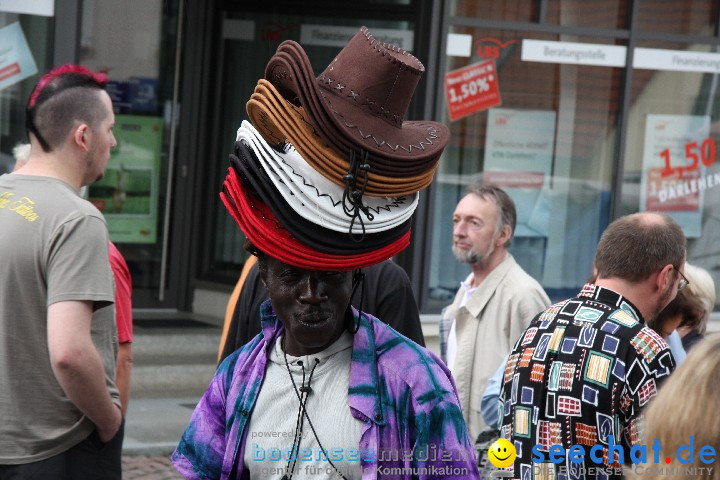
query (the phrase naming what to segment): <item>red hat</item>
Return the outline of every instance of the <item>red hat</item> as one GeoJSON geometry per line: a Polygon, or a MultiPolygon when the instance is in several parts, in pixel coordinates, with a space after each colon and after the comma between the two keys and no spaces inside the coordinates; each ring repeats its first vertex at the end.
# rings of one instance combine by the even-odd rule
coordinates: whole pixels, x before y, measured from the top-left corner
{"type": "Polygon", "coordinates": [[[247,188],[239,178],[234,169],[230,168],[224,184],[224,191],[220,195],[222,202],[248,238],[259,250],[276,259],[293,266],[313,270],[344,271],[367,267],[382,262],[402,251],[410,244],[410,230],[397,240],[372,252],[349,255],[338,255],[328,254],[314,249],[297,240],[280,224],[266,204],[250,195],[247,188]]]}

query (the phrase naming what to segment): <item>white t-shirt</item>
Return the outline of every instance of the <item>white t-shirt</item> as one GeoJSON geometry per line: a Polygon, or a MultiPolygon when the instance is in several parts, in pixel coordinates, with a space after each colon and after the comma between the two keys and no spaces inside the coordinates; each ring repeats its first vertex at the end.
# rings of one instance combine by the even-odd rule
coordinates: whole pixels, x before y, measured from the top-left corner
{"type": "Polygon", "coordinates": [[[265,377],[249,421],[244,457],[244,462],[250,473],[250,478],[281,479],[289,465],[293,472],[292,479],[335,479],[340,478],[332,464],[348,479],[361,479],[361,471],[359,445],[363,424],[352,416],[348,404],[348,393],[353,337],[347,330],[340,338],[325,350],[316,354],[299,357],[287,356],[287,366],[282,348],[282,335],[277,341],[270,356],[265,377]],[[305,406],[310,422],[305,417],[294,467],[292,449],[299,415],[300,403],[289,374],[288,367],[298,391],[303,384],[303,368],[305,372],[305,385],[310,384],[311,391],[305,406]],[[317,358],[318,362],[309,383],[309,375],[317,358]],[[303,367],[296,365],[298,361],[303,361],[303,367]],[[326,460],[323,448],[331,461],[326,460]]]}
{"type": "MultiPolygon", "coordinates": [[[[451,372],[453,372],[454,363],[457,352],[456,322],[453,318],[448,337],[447,346],[447,358],[448,362],[447,365],[451,372]]],[[[464,291],[464,295],[459,307],[464,307],[478,287],[472,287],[472,277],[470,280],[461,282],[461,287],[464,291]]]]}

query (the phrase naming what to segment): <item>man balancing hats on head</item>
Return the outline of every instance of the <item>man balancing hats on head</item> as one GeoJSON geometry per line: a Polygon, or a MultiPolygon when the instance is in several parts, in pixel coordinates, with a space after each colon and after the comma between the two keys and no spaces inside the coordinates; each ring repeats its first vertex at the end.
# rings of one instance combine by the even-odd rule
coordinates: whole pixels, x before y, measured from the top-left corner
{"type": "Polygon", "coordinates": [[[450,372],[437,357],[362,310],[363,278],[360,269],[385,260],[403,250],[409,244],[410,218],[417,203],[417,189],[431,177],[448,137],[448,128],[433,122],[408,122],[401,120],[424,66],[415,58],[394,46],[380,43],[363,27],[318,79],[311,76],[303,50],[296,42],[283,42],[268,67],[268,80],[261,80],[247,108],[253,123],[243,121],[221,198],[247,237],[246,248],[258,257],[261,275],[271,298],[261,306],[262,333],[223,361],[195,411],[172,459],[178,471],[188,479],[269,478],[273,479],[480,478],[450,372]],[[351,306],[354,290],[357,308],[351,306]]]}

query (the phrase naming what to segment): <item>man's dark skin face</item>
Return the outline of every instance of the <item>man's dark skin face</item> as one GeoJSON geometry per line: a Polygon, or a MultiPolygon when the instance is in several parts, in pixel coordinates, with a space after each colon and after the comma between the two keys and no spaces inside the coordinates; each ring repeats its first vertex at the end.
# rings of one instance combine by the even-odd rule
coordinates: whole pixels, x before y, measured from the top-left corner
{"type": "Polygon", "coordinates": [[[349,323],[349,305],[352,292],[352,273],[348,271],[340,272],[307,270],[289,265],[267,256],[267,269],[260,269],[260,274],[268,290],[273,309],[285,327],[285,335],[284,346],[286,353],[295,356],[308,355],[322,351],[339,338],[349,323]]]}

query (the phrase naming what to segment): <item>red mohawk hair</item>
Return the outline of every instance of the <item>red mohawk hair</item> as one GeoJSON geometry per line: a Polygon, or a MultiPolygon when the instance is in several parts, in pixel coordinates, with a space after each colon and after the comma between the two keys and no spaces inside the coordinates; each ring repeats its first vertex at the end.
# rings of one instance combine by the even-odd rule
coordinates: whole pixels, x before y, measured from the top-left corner
{"type": "MultiPolygon", "coordinates": [[[[48,133],[47,128],[44,135],[37,126],[36,117],[43,107],[49,100],[65,91],[73,89],[91,89],[105,90],[108,80],[103,73],[96,73],[85,67],[80,65],[66,64],[54,69],[42,77],[33,90],[27,103],[25,123],[28,136],[33,133],[45,152],[53,151],[51,145],[46,137],[48,133]]],[[[62,121],[56,114],[52,122],[57,123],[62,121]]],[[[53,144],[58,143],[59,138],[50,138],[53,144]]]]}
{"type": "Polygon", "coordinates": [[[34,89],[29,99],[28,108],[32,108],[35,104],[39,95],[46,86],[53,80],[58,77],[69,74],[74,74],[83,75],[88,77],[99,84],[106,85],[108,80],[105,74],[94,72],[83,66],[70,64],[66,64],[52,70],[43,76],[34,89]]]}

